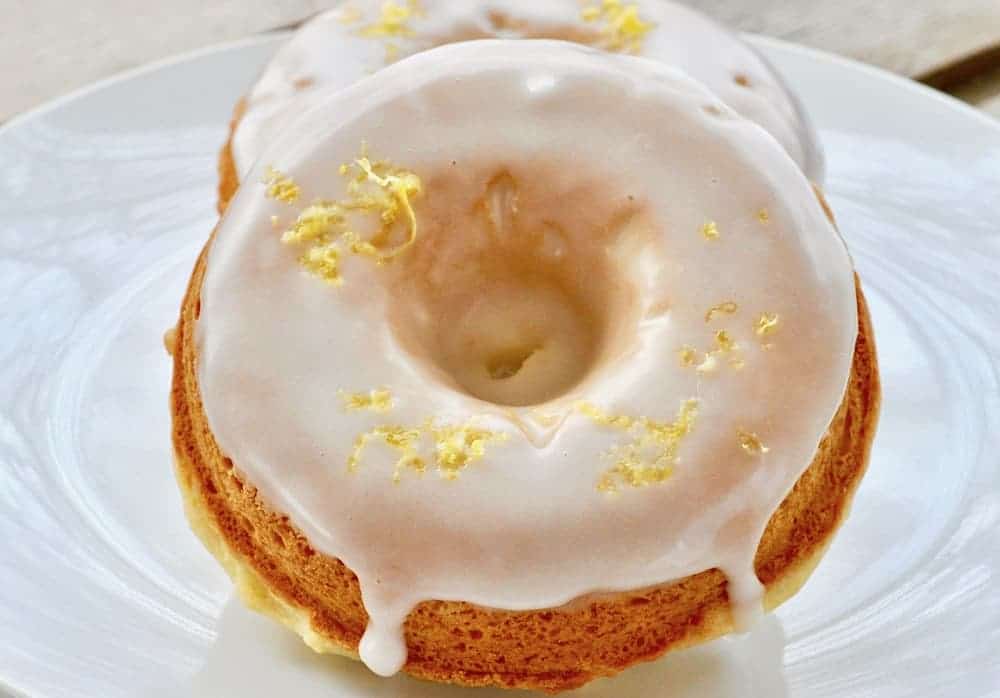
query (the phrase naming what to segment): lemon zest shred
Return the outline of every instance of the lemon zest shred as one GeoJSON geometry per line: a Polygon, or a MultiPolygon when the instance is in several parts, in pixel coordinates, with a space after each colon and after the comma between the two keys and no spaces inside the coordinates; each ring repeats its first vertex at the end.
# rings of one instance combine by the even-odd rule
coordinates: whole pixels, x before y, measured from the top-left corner
{"type": "Polygon", "coordinates": [[[417,453],[417,445],[421,437],[421,431],[398,426],[379,426],[367,432],[360,434],[355,440],[352,450],[347,459],[347,468],[349,473],[357,473],[361,467],[361,459],[363,452],[370,442],[380,440],[387,446],[398,452],[399,456],[393,466],[392,482],[397,484],[401,481],[403,473],[407,468],[419,474],[423,474],[426,469],[426,461],[417,453]]]}
{"type": "Polygon", "coordinates": [[[642,19],[639,14],[638,4],[626,4],[619,0],[602,0],[599,5],[586,6],[581,13],[582,20],[589,23],[602,22],[601,32],[603,48],[613,51],[637,53],[641,50],[645,36],[653,29],[655,25],[642,19]]]}
{"type": "Polygon", "coordinates": [[[435,459],[439,472],[444,479],[453,480],[470,464],[479,460],[485,455],[487,444],[507,439],[507,434],[476,427],[470,423],[460,425],[448,425],[437,428],[432,424],[428,427],[435,441],[435,459]]]}
{"type": "MultiPolygon", "coordinates": [[[[412,203],[422,192],[422,182],[416,174],[393,166],[386,162],[373,162],[367,155],[367,148],[363,146],[361,156],[351,163],[340,166],[338,173],[347,180],[347,195],[340,201],[316,201],[301,211],[294,222],[281,235],[282,243],[305,248],[299,259],[303,268],[310,273],[329,282],[340,284],[341,255],[346,252],[372,259],[379,265],[388,263],[414,244],[418,237],[418,220],[412,203]],[[362,214],[377,215],[379,224],[377,232],[367,240],[350,228],[352,216],[362,214]],[[387,246],[393,235],[393,228],[401,218],[405,220],[406,229],[405,240],[394,246],[387,246]]],[[[297,186],[283,174],[276,171],[269,178],[269,196],[292,198],[290,187],[295,187],[294,198],[298,197],[297,186]]]]}
{"type": "MultiPolygon", "coordinates": [[[[715,333],[714,340],[715,345],[713,349],[700,353],[693,347],[686,345],[681,348],[678,353],[682,367],[693,368],[700,374],[708,374],[717,370],[724,359],[731,368],[738,370],[745,367],[745,360],[739,344],[735,341],[727,330],[721,329],[715,333]]],[[[706,322],[711,318],[706,317],[706,322]]]]}
{"type": "Polygon", "coordinates": [[[300,258],[300,263],[305,270],[318,278],[334,285],[341,285],[343,281],[340,271],[340,250],[334,246],[317,246],[308,249],[300,258]]]}
{"type": "Polygon", "coordinates": [[[328,244],[337,230],[345,221],[345,212],[336,202],[318,202],[309,206],[300,213],[291,227],[282,233],[281,239],[284,244],[311,244],[319,246],[328,244]]]}
{"type": "Polygon", "coordinates": [[[686,345],[680,349],[678,353],[681,366],[686,368],[695,367],[699,364],[697,350],[690,346],[686,345]]]}
{"type": "Polygon", "coordinates": [[[291,178],[273,167],[269,166],[266,171],[264,183],[267,185],[266,193],[268,197],[285,203],[292,204],[299,200],[301,193],[299,185],[291,178]]]}
{"type": "Polygon", "coordinates": [[[617,415],[609,414],[587,402],[577,402],[576,407],[577,411],[602,426],[618,429],[626,434],[628,440],[613,447],[607,454],[613,465],[600,476],[596,485],[597,490],[611,494],[620,492],[622,487],[640,488],[665,482],[672,476],[678,461],[678,451],[683,440],[694,428],[698,412],[698,400],[690,399],[682,402],[674,421],[656,421],[643,416],[617,415]]]}
{"type": "Polygon", "coordinates": [[[389,0],[382,5],[379,20],[361,29],[359,33],[362,37],[373,38],[396,37],[408,37],[414,34],[408,23],[413,16],[420,14],[419,6],[414,0],[404,5],[389,0]]]}
{"type": "Polygon", "coordinates": [[[754,332],[759,337],[766,337],[774,334],[778,329],[780,322],[780,315],[765,312],[758,316],[754,323],[754,332]]]}
{"type": "Polygon", "coordinates": [[[701,228],[701,235],[707,240],[717,240],[720,236],[719,230],[715,221],[706,221],[701,228]]]}
{"type": "Polygon", "coordinates": [[[362,456],[369,443],[380,440],[387,446],[397,451],[399,455],[393,466],[392,481],[399,484],[405,471],[410,470],[422,475],[426,470],[428,462],[432,460],[441,478],[447,480],[456,480],[466,468],[484,457],[489,444],[505,441],[508,437],[506,433],[493,431],[476,425],[474,417],[463,423],[440,425],[433,417],[415,428],[397,425],[382,425],[363,433],[355,439],[353,448],[347,459],[347,470],[355,474],[362,466],[362,456]],[[434,455],[428,458],[420,453],[420,445],[427,442],[434,455]]]}
{"type": "Polygon", "coordinates": [[[377,412],[387,412],[392,408],[393,402],[392,396],[390,391],[385,389],[375,389],[366,393],[362,392],[350,393],[343,391],[338,391],[346,409],[351,410],[369,410],[377,412]]]}
{"type": "Polygon", "coordinates": [[[733,301],[726,301],[711,307],[705,314],[705,322],[708,323],[712,321],[716,316],[724,314],[731,315],[738,312],[738,304],[733,301]]]}
{"type": "Polygon", "coordinates": [[[742,450],[747,453],[754,456],[767,454],[770,450],[761,440],[756,433],[741,428],[737,430],[737,440],[742,450]]]}

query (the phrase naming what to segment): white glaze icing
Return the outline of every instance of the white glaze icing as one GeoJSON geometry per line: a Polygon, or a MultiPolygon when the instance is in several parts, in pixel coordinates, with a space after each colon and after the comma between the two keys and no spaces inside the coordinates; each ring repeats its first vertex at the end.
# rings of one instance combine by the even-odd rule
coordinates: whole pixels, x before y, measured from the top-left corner
{"type": "MultiPolygon", "coordinates": [[[[245,174],[264,148],[288,124],[289,116],[302,110],[302,104],[287,105],[297,97],[312,101],[315,88],[341,89],[385,66],[388,52],[400,58],[439,45],[467,39],[496,38],[571,38],[584,42],[599,42],[599,23],[584,21],[581,10],[592,3],[575,0],[419,0],[422,11],[405,22],[412,35],[381,39],[362,36],[362,29],[378,19],[383,0],[351,0],[308,21],[276,54],[247,96],[247,110],[233,138],[233,153],[239,174],[245,174]]],[[[641,18],[654,26],[641,43],[640,55],[678,67],[706,85],[735,110],[771,132],[814,182],[823,182],[823,158],[816,134],[799,103],[773,68],[759,54],[724,27],[691,8],[665,0],[640,0],[637,4],[641,18]],[[740,76],[748,80],[745,86],[736,81],[740,76]]]]}
{"type": "MultiPolygon", "coordinates": [[[[327,98],[303,114],[249,175],[220,225],[208,259],[196,336],[200,387],[208,421],[220,446],[271,507],[286,513],[320,551],[343,560],[358,576],[370,621],[359,650],[364,661],[380,675],[398,672],[407,656],[401,626],[412,607],[426,599],[458,600],[509,610],[553,608],[590,593],[639,589],[717,567],[727,575],[738,621],[753,616],[763,592],[753,570],[753,554],[769,518],[811,459],[846,389],[857,325],[852,267],[844,245],[818,204],[805,177],[772,138],[684,74],[653,61],[605,54],[562,42],[483,41],[452,45],[415,55],[327,98]],[[493,239],[472,212],[493,171],[507,171],[526,193],[518,211],[528,228],[543,220],[563,233],[562,245],[540,237],[554,267],[585,248],[618,271],[593,283],[613,296],[624,289],[610,333],[623,341],[573,386],[543,405],[510,408],[474,398],[414,352],[389,320],[401,307],[415,315],[405,270],[442,239],[452,245],[429,251],[440,263],[422,271],[460,286],[468,282],[449,256],[493,239]],[[414,204],[421,231],[413,247],[385,267],[347,255],[339,287],[304,273],[271,217],[287,225],[311,200],[345,197],[338,166],[353,159],[363,141],[373,153],[421,176],[426,191],[414,204]],[[357,435],[383,424],[418,425],[433,417],[441,424],[476,423],[504,436],[453,480],[408,471],[393,485],[394,452],[375,444],[365,449],[363,466],[350,473],[346,463],[357,435]],[[595,487],[609,468],[609,453],[628,440],[622,430],[597,424],[577,407],[582,399],[611,414],[673,421],[681,403],[698,399],[695,427],[679,444],[673,475],[667,481],[608,494],[595,487]],[[683,344],[705,349],[723,327],[739,346],[744,365],[701,373],[676,358],[683,344]],[[337,391],[364,392],[386,387],[394,398],[390,411],[346,410],[337,391]],[[269,164],[289,175],[302,189],[294,205],[266,198],[263,182],[269,164]],[[764,311],[781,317],[780,330],[763,342],[753,322],[764,311]],[[639,211],[629,219],[588,220],[592,205],[639,211]],[[740,447],[739,430],[757,434],[767,450],[755,454],[740,447]],[[740,309],[705,322],[706,310],[728,299],[740,309]],[[545,211],[532,210],[532,191],[558,204],[545,211]],[[715,221],[719,237],[710,241],[701,232],[706,220],[715,221]]],[[[464,331],[427,313],[432,336],[464,331]]],[[[489,285],[468,291],[469,304],[501,291],[489,285]]],[[[487,304],[481,327],[493,324],[487,304]]],[[[522,306],[503,300],[494,309],[522,306]]]]}

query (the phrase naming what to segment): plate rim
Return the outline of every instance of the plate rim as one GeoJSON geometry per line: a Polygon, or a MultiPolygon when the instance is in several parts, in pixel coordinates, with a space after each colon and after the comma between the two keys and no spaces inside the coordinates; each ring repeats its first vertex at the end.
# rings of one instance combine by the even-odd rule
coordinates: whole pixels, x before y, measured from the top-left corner
{"type": "MultiPolygon", "coordinates": [[[[279,41],[292,35],[295,30],[278,28],[241,38],[215,43],[200,48],[174,54],[114,73],[96,81],[83,85],[12,116],[0,124],[0,137],[19,127],[73,102],[123,82],[143,77],[148,74],[180,64],[201,59],[215,54],[279,41]]],[[[887,81],[900,88],[933,100],[939,104],[971,118],[991,130],[1000,138],[1000,121],[983,111],[946,93],[908,77],[856,59],[783,39],[750,32],[739,32],[740,37],[757,47],[781,51],[848,70],[858,71],[870,77],[887,81]]]]}
{"type": "Polygon", "coordinates": [[[128,68],[114,72],[109,75],[70,90],[17,113],[0,122],[0,137],[28,122],[46,115],[79,99],[87,97],[104,89],[174,66],[208,57],[214,54],[270,43],[291,35],[293,30],[276,29],[232,40],[217,42],[198,48],[173,54],[128,68]]]}
{"type": "MultiPolygon", "coordinates": [[[[99,95],[102,91],[178,65],[210,58],[218,54],[277,43],[291,35],[292,31],[279,29],[229,41],[215,43],[198,49],[177,54],[121,71],[102,79],[82,86],[13,116],[0,125],[0,139],[24,125],[29,125],[35,118],[42,118],[81,99],[99,95]]],[[[964,113],[973,117],[1000,141],[1000,122],[987,114],[953,97],[908,78],[860,61],[780,39],[751,34],[742,35],[757,47],[779,51],[793,58],[799,57],[843,71],[856,70],[861,74],[907,91],[917,97],[929,97],[941,107],[951,109],[960,119],[964,113]]],[[[7,678],[0,676],[0,695],[29,698],[29,694],[9,684],[7,678]]]]}

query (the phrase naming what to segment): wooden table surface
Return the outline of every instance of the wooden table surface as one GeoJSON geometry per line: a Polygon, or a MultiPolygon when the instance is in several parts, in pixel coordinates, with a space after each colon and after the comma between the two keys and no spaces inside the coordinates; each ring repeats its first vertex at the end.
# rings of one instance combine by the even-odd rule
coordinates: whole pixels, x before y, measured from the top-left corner
{"type": "MultiPolygon", "coordinates": [[[[129,0],[0,0],[0,67],[0,121],[65,92],[145,62],[288,25],[333,4],[332,0],[274,0],[248,3],[243,0],[174,0],[164,3],[136,3],[129,0]]],[[[1000,117],[1000,0],[687,0],[691,4],[739,29],[773,36],[859,59],[942,88],[1000,117]]]]}

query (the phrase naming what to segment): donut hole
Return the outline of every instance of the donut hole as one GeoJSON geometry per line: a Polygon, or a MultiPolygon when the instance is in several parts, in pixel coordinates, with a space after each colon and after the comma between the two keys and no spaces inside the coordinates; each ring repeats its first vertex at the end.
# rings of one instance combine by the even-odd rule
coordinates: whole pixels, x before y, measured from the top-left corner
{"type": "Polygon", "coordinates": [[[594,365],[596,349],[600,346],[602,330],[594,309],[556,280],[534,270],[529,274],[485,278],[466,301],[454,300],[456,310],[439,309],[442,321],[437,327],[439,335],[431,348],[431,359],[468,394],[494,404],[525,405],[541,403],[558,397],[581,381],[594,365]]]}
{"type": "Polygon", "coordinates": [[[582,176],[567,185],[565,169],[557,177],[554,164],[536,164],[517,172],[446,168],[426,183],[426,196],[418,208],[421,242],[393,268],[390,323],[401,347],[439,382],[467,395],[497,405],[518,406],[539,405],[567,395],[608,366],[635,341],[639,306],[629,258],[638,253],[633,238],[647,228],[634,195],[609,193],[603,181],[582,176]]]}
{"type": "Polygon", "coordinates": [[[524,346],[506,349],[494,355],[487,360],[486,365],[487,372],[492,380],[506,380],[516,376],[523,368],[525,363],[539,351],[544,346],[524,346]]]}

